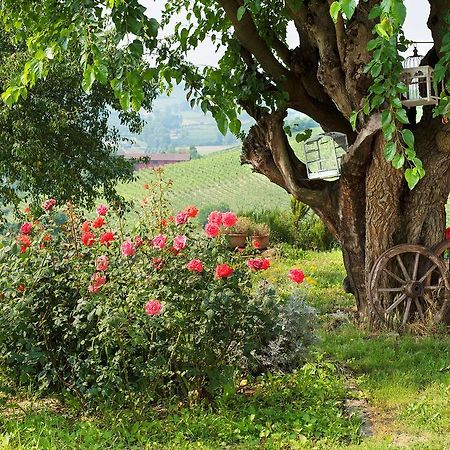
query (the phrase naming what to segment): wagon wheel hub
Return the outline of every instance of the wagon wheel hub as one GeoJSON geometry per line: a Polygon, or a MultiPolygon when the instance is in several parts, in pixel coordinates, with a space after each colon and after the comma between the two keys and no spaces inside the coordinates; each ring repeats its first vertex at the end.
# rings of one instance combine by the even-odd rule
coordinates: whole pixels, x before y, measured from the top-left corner
{"type": "Polygon", "coordinates": [[[424,292],[424,287],[422,282],[416,281],[412,281],[410,282],[405,284],[404,288],[404,292],[408,297],[412,298],[416,298],[422,296],[424,292]]]}

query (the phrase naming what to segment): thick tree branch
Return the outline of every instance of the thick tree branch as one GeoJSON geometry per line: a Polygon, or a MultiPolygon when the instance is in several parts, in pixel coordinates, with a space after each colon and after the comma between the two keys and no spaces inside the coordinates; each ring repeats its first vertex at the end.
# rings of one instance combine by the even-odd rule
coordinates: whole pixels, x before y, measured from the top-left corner
{"type": "Polygon", "coordinates": [[[431,31],[433,38],[436,53],[440,58],[440,50],[442,46],[442,39],[444,34],[447,30],[447,26],[444,19],[449,10],[449,0],[428,0],[430,5],[430,15],[427,22],[428,27],[431,31]]]}
{"type": "Polygon", "coordinates": [[[242,162],[251,164],[256,171],[265,175],[273,182],[282,187],[296,198],[312,207],[326,222],[330,229],[335,230],[334,234],[337,235],[337,215],[333,206],[333,195],[335,183],[318,180],[308,180],[305,166],[296,156],[283,129],[283,122],[286,112],[281,110],[261,117],[257,124],[252,127],[243,145],[242,162]]]}
{"type": "Polygon", "coordinates": [[[319,53],[320,63],[317,74],[318,79],[344,116],[348,118],[351,113],[353,108],[345,86],[345,77],[342,69],[340,56],[337,41],[336,30],[330,16],[328,2],[315,2],[308,6],[304,3],[299,9],[291,6],[289,1],[287,1],[287,10],[289,15],[298,27],[308,34],[311,42],[317,48],[319,53]]]}
{"type": "Polygon", "coordinates": [[[347,153],[342,160],[342,171],[344,175],[352,173],[354,175],[364,172],[368,161],[371,155],[372,141],[373,136],[379,131],[381,130],[381,113],[375,113],[369,117],[363,128],[358,134],[354,143],[349,148],[347,153]]]}
{"type": "Polygon", "coordinates": [[[236,37],[242,45],[250,51],[261,65],[262,67],[273,79],[278,81],[287,76],[289,72],[277,59],[273,54],[269,46],[266,42],[259,34],[250,14],[247,11],[239,22],[237,18],[237,12],[240,5],[234,0],[218,0],[218,2],[223,8],[228,18],[232,23],[234,28],[236,37]]]}

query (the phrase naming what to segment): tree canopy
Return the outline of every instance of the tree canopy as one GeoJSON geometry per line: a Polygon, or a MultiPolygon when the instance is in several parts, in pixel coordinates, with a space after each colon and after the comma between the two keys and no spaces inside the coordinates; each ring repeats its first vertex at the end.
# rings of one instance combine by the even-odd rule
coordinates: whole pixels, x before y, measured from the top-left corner
{"type": "MultiPolygon", "coordinates": [[[[114,186],[117,181],[131,180],[133,176],[132,165],[116,155],[120,137],[114,129],[108,126],[108,118],[112,108],[121,109],[113,95],[101,85],[93,87],[89,96],[80,89],[81,70],[71,52],[63,62],[50,68],[46,77],[36,81],[35,85],[17,105],[0,108],[0,175],[2,182],[0,189],[0,204],[17,204],[25,197],[37,200],[42,196],[55,196],[61,201],[70,200],[85,204],[103,194],[109,199],[116,198],[114,186]]],[[[28,58],[25,47],[18,42],[13,43],[10,35],[0,31],[0,89],[6,89],[12,77],[22,69],[28,58]]],[[[121,112],[122,122],[135,129],[139,129],[142,123],[137,114],[121,112]]]]}

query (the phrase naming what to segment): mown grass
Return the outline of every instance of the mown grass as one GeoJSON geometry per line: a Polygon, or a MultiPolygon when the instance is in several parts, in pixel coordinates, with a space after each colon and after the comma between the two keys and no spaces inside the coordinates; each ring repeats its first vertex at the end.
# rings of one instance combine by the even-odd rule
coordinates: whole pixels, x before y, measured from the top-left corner
{"type": "Polygon", "coordinates": [[[59,448],[120,449],[302,449],[316,448],[329,449],[388,449],[397,448],[439,450],[450,448],[450,339],[448,335],[419,336],[376,333],[356,327],[351,320],[354,309],[352,297],[342,291],[341,287],[344,271],[340,251],[322,253],[299,252],[296,258],[274,260],[272,266],[265,275],[269,280],[279,282],[288,291],[287,270],[293,267],[302,268],[308,276],[308,286],[304,286],[308,299],[318,310],[321,324],[320,343],[308,363],[295,374],[262,377],[256,380],[244,380],[236,393],[223,398],[213,405],[199,404],[190,407],[174,404],[148,411],[117,411],[110,408],[96,414],[84,415],[79,407],[62,406],[57,402],[49,403],[40,399],[30,404],[30,396],[4,393],[0,424],[0,448],[47,449],[59,448]],[[372,436],[359,438],[360,420],[348,414],[344,406],[345,397],[367,398],[366,411],[370,419],[372,436]],[[350,378],[356,387],[349,388],[345,381],[350,378]],[[337,311],[341,312],[339,321],[334,318],[337,311]]]}
{"type": "Polygon", "coordinates": [[[110,449],[215,449],[229,448],[250,449],[308,448],[314,447],[328,448],[342,442],[354,442],[358,440],[359,419],[345,416],[343,405],[346,393],[342,377],[331,363],[320,360],[306,364],[294,374],[262,377],[252,381],[237,394],[221,399],[214,405],[197,405],[190,407],[172,405],[168,407],[146,412],[108,410],[99,415],[83,416],[71,410],[58,409],[58,403],[48,406],[39,401],[19,409],[20,404],[6,403],[0,423],[2,448],[39,449],[69,448],[110,449]]]}

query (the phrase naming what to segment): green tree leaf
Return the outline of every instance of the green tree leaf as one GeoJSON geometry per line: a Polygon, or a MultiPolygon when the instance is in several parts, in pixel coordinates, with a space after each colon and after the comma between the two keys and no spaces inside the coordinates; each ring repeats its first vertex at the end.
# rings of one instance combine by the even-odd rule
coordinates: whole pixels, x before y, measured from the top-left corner
{"type": "Polygon", "coordinates": [[[406,111],[403,109],[398,109],[395,114],[398,121],[403,124],[409,124],[409,119],[408,119],[406,111]]]}
{"type": "Polygon", "coordinates": [[[409,189],[412,190],[416,186],[420,179],[419,175],[415,169],[407,168],[405,171],[405,178],[408,184],[409,189]]]}
{"type": "Polygon", "coordinates": [[[341,11],[341,4],[337,1],[335,1],[331,4],[330,9],[330,14],[332,18],[332,20],[336,23],[338,19],[339,12],[341,11]]]}
{"type": "Polygon", "coordinates": [[[240,21],[242,20],[244,13],[245,15],[246,9],[246,7],[247,6],[243,5],[239,7],[237,11],[237,20],[240,21]]]}
{"type": "Polygon", "coordinates": [[[349,21],[352,17],[356,8],[356,0],[340,0],[340,2],[341,8],[345,15],[349,21]]]}
{"type": "Polygon", "coordinates": [[[82,83],[82,89],[87,93],[89,93],[96,78],[95,73],[93,66],[89,65],[88,65],[85,71],[84,71],[82,83]]]}
{"type": "Polygon", "coordinates": [[[412,132],[408,129],[403,129],[401,133],[402,133],[402,137],[406,145],[411,148],[414,148],[414,136],[412,132]]]}

